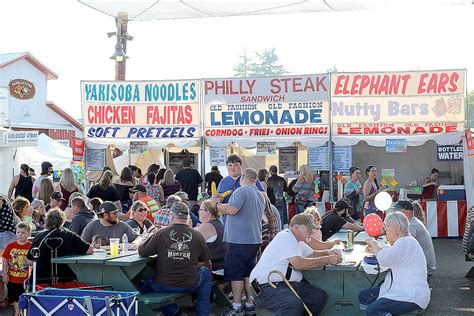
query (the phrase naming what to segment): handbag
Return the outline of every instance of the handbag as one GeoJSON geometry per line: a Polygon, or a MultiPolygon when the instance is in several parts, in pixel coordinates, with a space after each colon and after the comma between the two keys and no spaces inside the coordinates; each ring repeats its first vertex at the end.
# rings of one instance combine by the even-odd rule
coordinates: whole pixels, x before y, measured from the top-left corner
{"type": "Polygon", "coordinates": [[[296,204],[306,205],[308,201],[308,197],[306,195],[302,194],[298,194],[295,199],[296,204]]]}

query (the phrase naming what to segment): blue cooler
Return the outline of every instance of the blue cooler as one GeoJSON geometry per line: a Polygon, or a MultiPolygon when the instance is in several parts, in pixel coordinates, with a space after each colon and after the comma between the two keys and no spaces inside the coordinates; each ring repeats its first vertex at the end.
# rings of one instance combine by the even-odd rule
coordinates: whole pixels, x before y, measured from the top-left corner
{"type": "Polygon", "coordinates": [[[437,198],[438,196],[438,201],[451,201],[466,200],[466,196],[465,189],[464,185],[441,185],[438,187],[437,198]]]}
{"type": "Polygon", "coordinates": [[[138,316],[138,302],[137,298],[138,292],[117,292],[113,291],[66,289],[47,288],[41,291],[33,293],[25,293],[20,296],[19,304],[19,308],[27,312],[23,315],[34,316],[66,315],[71,316],[87,316],[91,315],[100,316],[120,315],[127,316],[138,316]]]}

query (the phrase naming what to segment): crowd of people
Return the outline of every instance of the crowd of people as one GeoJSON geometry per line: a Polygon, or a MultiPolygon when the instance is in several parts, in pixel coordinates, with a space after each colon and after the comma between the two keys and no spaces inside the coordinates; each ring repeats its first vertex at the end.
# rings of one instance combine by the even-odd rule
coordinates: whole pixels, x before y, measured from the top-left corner
{"type": "MultiPolygon", "coordinates": [[[[106,167],[99,181],[86,192],[81,191],[70,168],[64,170],[58,183],[53,183],[51,177],[53,165],[43,161],[40,177],[34,178],[28,165],[22,164],[20,173],[13,178],[7,195],[0,195],[0,249],[3,260],[3,282],[7,284],[8,294],[6,298],[0,285],[0,305],[13,304],[18,315],[18,298],[24,291],[24,283],[32,285],[29,266],[36,260],[36,283],[51,285],[76,279],[74,272],[65,265],[58,265],[57,274],[51,271],[51,249],[57,249],[57,256],[92,254],[95,249],[107,247],[111,238],[123,239],[142,256],[157,256],[155,276],[142,279],[139,285],[140,292],[194,292],[196,315],[210,315],[212,299],[211,286],[212,279],[228,282],[232,299],[227,315],[256,314],[256,307],[265,308],[276,314],[300,315],[306,306],[315,316],[323,310],[327,299],[327,293],[306,281],[301,271],[341,263],[342,257],[337,248],[342,242],[331,237],[343,228],[363,232],[362,218],[378,211],[373,201],[380,190],[375,166],[366,168],[367,179],[362,185],[360,168],[351,167],[349,180],[344,184],[344,197],[335,203],[331,210],[323,214],[312,204],[319,200],[320,185],[307,165],[300,166],[298,177],[288,184],[286,179],[278,175],[278,168],[273,165],[266,169],[243,168],[241,158],[232,154],[226,160],[227,176],[223,178],[216,166],[204,178],[192,167],[189,159],[183,160],[183,168],[176,174],[171,170],[152,163],[144,174],[135,165],[125,167],[117,177],[106,167]],[[288,205],[296,205],[296,215],[289,216],[288,205]],[[282,276],[291,284],[298,297],[291,292],[282,276]],[[213,193],[213,182],[218,189],[213,193]]],[[[367,251],[375,255],[380,265],[391,269],[381,286],[361,291],[359,299],[366,306],[368,315],[397,314],[427,307],[430,295],[428,281],[436,269],[436,258],[432,241],[427,229],[420,205],[407,200],[399,200],[392,213],[386,216],[382,231],[390,246],[382,248],[375,240],[367,240],[367,251]]],[[[166,316],[179,314],[180,306],[173,304],[160,309],[166,316]]],[[[472,224],[465,248],[472,247],[472,224]]],[[[426,186],[434,185],[435,177],[431,177],[426,186]]],[[[474,220],[471,207],[468,223],[474,220]]]]}

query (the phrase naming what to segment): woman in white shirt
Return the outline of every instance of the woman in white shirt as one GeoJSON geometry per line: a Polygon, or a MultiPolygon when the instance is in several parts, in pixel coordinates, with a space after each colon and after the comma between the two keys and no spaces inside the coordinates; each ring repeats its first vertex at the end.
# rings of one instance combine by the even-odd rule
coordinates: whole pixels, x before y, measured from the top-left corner
{"type": "Polygon", "coordinates": [[[361,304],[367,305],[367,315],[381,315],[390,314],[394,315],[411,312],[421,308],[426,309],[430,300],[430,292],[427,280],[427,275],[426,260],[422,249],[417,240],[410,235],[408,230],[409,222],[406,216],[400,212],[395,212],[387,215],[384,224],[387,239],[391,246],[386,248],[381,248],[375,240],[367,240],[367,251],[375,255],[380,266],[390,269],[386,276],[383,284],[379,287],[361,291],[359,295],[359,300],[361,304]]]}

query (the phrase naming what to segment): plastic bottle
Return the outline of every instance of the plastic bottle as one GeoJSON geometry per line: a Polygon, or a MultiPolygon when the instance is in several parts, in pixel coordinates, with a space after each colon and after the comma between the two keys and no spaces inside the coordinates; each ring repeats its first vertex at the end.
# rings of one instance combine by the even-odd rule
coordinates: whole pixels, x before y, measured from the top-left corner
{"type": "Polygon", "coordinates": [[[126,233],[122,236],[122,252],[123,254],[127,254],[128,252],[128,237],[126,233]]]}

